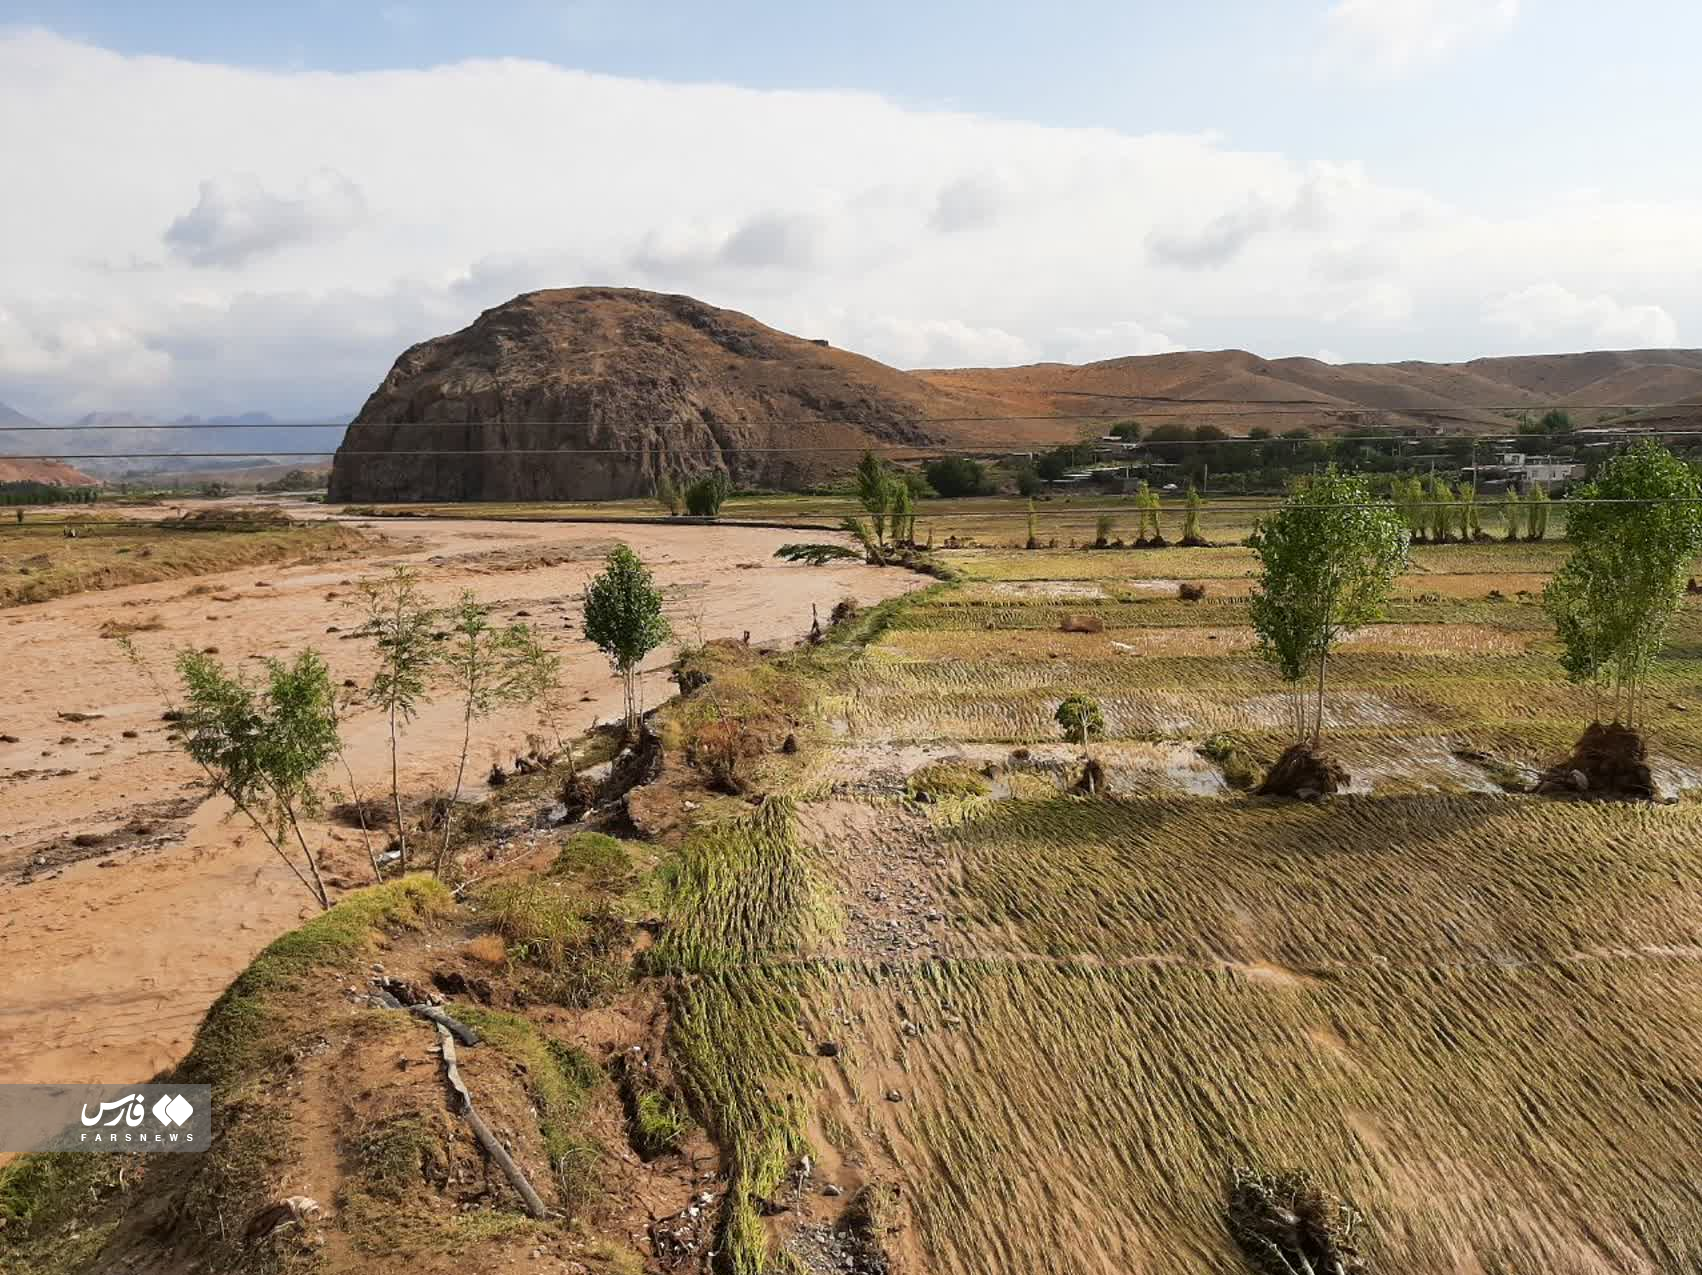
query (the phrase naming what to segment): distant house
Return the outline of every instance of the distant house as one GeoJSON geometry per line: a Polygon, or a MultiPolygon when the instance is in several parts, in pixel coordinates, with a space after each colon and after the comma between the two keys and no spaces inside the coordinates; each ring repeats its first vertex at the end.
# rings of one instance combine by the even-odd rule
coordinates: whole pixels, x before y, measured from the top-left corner
{"type": "Polygon", "coordinates": [[[1587,471],[1585,465],[1547,455],[1535,455],[1518,452],[1504,452],[1497,457],[1494,468],[1503,472],[1509,481],[1523,490],[1537,484],[1550,488],[1555,484],[1582,479],[1587,471]]]}

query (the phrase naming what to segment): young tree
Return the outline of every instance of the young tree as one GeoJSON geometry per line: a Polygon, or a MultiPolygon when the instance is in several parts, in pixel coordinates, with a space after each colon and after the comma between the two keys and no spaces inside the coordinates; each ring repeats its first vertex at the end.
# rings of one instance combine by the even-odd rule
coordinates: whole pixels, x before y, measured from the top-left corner
{"type": "Polygon", "coordinates": [[[886,504],[890,513],[892,536],[895,545],[913,544],[915,519],[912,493],[908,484],[900,478],[890,478],[887,483],[886,504]]]}
{"type": "Polygon", "coordinates": [[[1429,502],[1428,512],[1432,543],[1445,544],[1452,538],[1451,529],[1454,519],[1454,507],[1455,493],[1450,483],[1445,479],[1433,475],[1430,480],[1427,494],[1429,502]]]}
{"type": "Polygon", "coordinates": [[[324,910],[331,906],[317,858],[305,840],[299,820],[318,809],[317,775],[338,751],[337,715],[333,689],[324,661],[310,648],[290,662],[268,659],[266,685],[255,688],[209,655],[185,650],[176,660],[186,697],[181,719],[182,747],[203,769],[213,784],[255,827],[324,910]],[[284,845],[292,837],[298,846],[305,872],[284,845]]]}
{"type": "Polygon", "coordinates": [[[1554,621],[1563,646],[1562,664],[1570,681],[1612,691],[1613,720],[1635,728],[1640,724],[1645,681],[1685,589],[1686,575],[1702,547],[1702,485],[1690,467],[1650,439],[1608,459],[1597,478],[1573,493],[1579,504],[1569,508],[1566,537],[1574,550],[1544,591],[1544,606],[1554,621]]]}
{"type": "Polygon", "coordinates": [[[1193,545],[1202,543],[1200,523],[1204,505],[1204,501],[1194,484],[1190,481],[1186,490],[1184,527],[1182,541],[1183,545],[1193,545]]]}
{"type": "Polygon", "coordinates": [[[1412,541],[1426,540],[1429,527],[1423,480],[1415,476],[1404,479],[1396,479],[1393,485],[1394,499],[1412,541]]]}
{"type": "Polygon", "coordinates": [[[1080,743],[1086,752],[1090,739],[1102,737],[1105,727],[1102,711],[1097,701],[1091,697],[1078,693],[1072,693],[1061,701],[1055,712],[1055,720],[1063,731],[1067,739],[1080,743]]]}
{"type": "Polygon", "coordinates": [[[641,713],[638,671],[642,659],[671,636],[671,628],[662,613],[662,597],[647,569],[629,547],[619,544],[609,553],[604,571],[589,583],[584,598],[585,636],[607,656],[615,672],[622,678],[625,702],[625,728],[629,737],[637,735],[641,713]]]}
{"type": "Polygon", "coordinates": [[[884,463],[871,451],[864,451],[855,473],[855,488],[859,503],[870,516],[876,543],[884,548],[886,533],[886,522],[892,495],[892,486],[884,463]]]}
{"type": "Polygon", "coordinates": [[[433,872],[441,877],[448,854],[456,807],[463,784],[473,721],[489,716],[501,707],[542,696],[556,680],[559,662],[528,625],[521,623],[498,628],[491,624],[490,608],[466,590],[449,614],[451,640],[442,662],[450,682],[463,703],[463,735],[454,787],[445,813],[442,838],[433,864],[433,872]]]}
{"type": "Polygon", "coordinates": [[[1409,533],[1392,503],[1374,500],[1364,477],[1339,472],[1332,466],[1322,474],[1297,482],[1277,512],[1258,526],[1251,543],[1261,567],[1259,586],[1250,603],[1251,619],[1259,639],[1259,652],[1291,686],[1296,737],[1317,743],[1321,735],[1329,653],[1343,634],[1377,618],[1408,558],[1409,533]],[[1315,672],[1315,690],[1305,689],[1315,672]]]}
{"type": "Polygon", "coordinates": [[[658,476],[655,486],[655,498],[668,512],[670,516],[678,517],[681,512],[684,499],[683,494],[678,484],[671,474],[663,470],[658,476]]]}
{"type": "Polygon", "coordinates": [[[406,873],[408,865],[407,834],[400,801],[398,752],[400,727],[413,719],[427,695],[427,679],[436,655],[432,634],[437,612],[426,604],[415,569],[399,565],[386,577],[360,582],[360,594],[366,620],[359,633],[373,641],[379,661],[366,695],[369,701],[384,711],[388,719],[392,802],[397,832],[399,872],[406,873]]]}
{"type": "Polygon", "coordinates": [[[1468,482],[1461,484],[1459,489],[1456,524],[1461,542],[1470,543],[1482,534],[1481,516],[1476,497],[1476,485],[1468,482]]]}
{"type": "Polygon", "coordinates": [[[1531,541],[1540,541],[1545,538],[1548,524],[1548,510],[1550,499],[1546,489],[1539,483],[1533,483],[1526,499],[1526,540],[1531,541]]]}
{"type": "Polygon", "coordinates": [[[1524,521],[1524,503],[1516,491],[1510,485],[1503,495],[1501,508],[1505,526],[1505,540],[1510,541],[1518,541],[1524,521]]]}
{"type": "Polygon", "coordinates": [[[1037,531],[1037,519],[1034,501],[1031,497],[1027,502],[1026,509],[1027,539],[1025,547],[1029,550],[1037,550],[1040,546],[1037,531]]]}

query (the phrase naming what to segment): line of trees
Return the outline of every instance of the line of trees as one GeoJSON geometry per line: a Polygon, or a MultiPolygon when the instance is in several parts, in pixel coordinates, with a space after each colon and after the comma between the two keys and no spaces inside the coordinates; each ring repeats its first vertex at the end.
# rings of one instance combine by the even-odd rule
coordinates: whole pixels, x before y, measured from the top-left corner
{"type": "MultiPolygon", "coordinates": [[[[397,565],[387,576],[363,584],[360,601],[366,623],[356,632],[370,643],[378,662],[367,685],[340,696],[324,658],[310,646],[288,660],[268,659],[258,681],[227,667],[214,654],[184,649],[174,660],[183,701],[160,683],[128,637],[120,643],[165,701],[181,747],[200,766],[212,790],[230,799],[323,909],[331,906],[320,859],[304,825],[324,810],[325,776],[333,762],[340,762],[376,881],[385,871],[372,844],[367,809],[344,750],[342,724],[349,710],[362,705],[384,713],[389,730],[390,802],[396,829],[393,855],[398,873],[425,863],[440,877],[447,872],[474,724],[511,704],[536,703],[549,715],[559,711],[560,661],[526,623],[496,624],[489,606],[466,591],[448,608],[430,605],[414,568],[397,565]],[[459,707],[462,731],[453,787],[432,836],[429,859],[410,844],[400,784],[402,735],[436,691],[452,695],[459,707]]],[[[671,636],[659,590],[642,562],[625,545],[617,545],[584,594],[584,633],[609,659],[625,690],[625,730],[637,732],[642,706],[637,673],[643,658],[671,636]]]]}
{"type": "MultiPolygon", "coordinates": [[[[1542,596],[1562,644],[1561,664],[1569,680],[1592,688],[1596,719],[1610,711],[1614,722],[1636,727],[1642,723],[1649,674],[1686,587],[1687,575],[1702,549],[1702,482],[1696,469],[1657,443],[1647,439],[1606,459],[1595,479],[1579,487],[1566,524],[1572,552],[1542,596]]],[[[1261,656],[1276,668],[1291,692],[1291,723],[1296,739],[1317,743],[1323,734],[1329,658],[1344,635],[1381,617],[1414,537],[1414,515],[1405,503],[1375,499],[1368,477],[1331,468],[1295,482],[1279,510],[1261,522],[1250,542],[1259,563],[1259,580],[1249,606],[1261,656]]],[[[1546,529],[1547,502],[1523,504],[1527,537],[1540,538],[1546,529]]],[[[1464,527],[1455,504],[1451,529],[1464,527]]],[[[1509,518],[1510,539],[1520,524],[1509,518]]]]}
{"type": "Polygon", "coordinates": [[[20,480],[0,482],[0,506],[21,506],[55,504],[93,504],[99,500],[99,488],[92,485],[66,485],[20,480]]]}

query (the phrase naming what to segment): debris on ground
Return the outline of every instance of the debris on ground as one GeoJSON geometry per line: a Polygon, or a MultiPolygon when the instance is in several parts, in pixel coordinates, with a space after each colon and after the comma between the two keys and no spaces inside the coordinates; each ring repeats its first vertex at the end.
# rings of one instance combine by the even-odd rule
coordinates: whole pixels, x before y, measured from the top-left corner
{"type": "Polygon", "coordinates": [[[1262,796],[1284,796],[1307,801],[1315,801],[1338,792],[1350,783],[1350,775],[1339,761],[1316,750],[1312,743],[1303,741],[1290,746],[1270,769],[1255,793],[1262,796]]]}
{"type": "Polygon", "coordinates": [[[1652,800],[1656,793],[1645,742],[1636,730],[1619,722],[1606,723],[1592,722],[1577,742],[1570,756],[1544,774],[1537,788],[1538,793],[1547,795],[1572,794],[1615,799],[1652,800]]]}

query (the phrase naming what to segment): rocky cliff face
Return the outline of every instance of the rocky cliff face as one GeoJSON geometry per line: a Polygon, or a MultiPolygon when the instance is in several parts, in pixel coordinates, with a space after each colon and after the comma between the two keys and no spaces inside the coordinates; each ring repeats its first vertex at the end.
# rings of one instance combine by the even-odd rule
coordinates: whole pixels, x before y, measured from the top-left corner
{"type": "Polygon", "coordinates": [[[771,329],[741,314],[714,308],[687,297],[620,289],[581,288],[528,293],[486,312],[467,328],[406,350],[357,416],[337,454],[329,490],[334,501],[612,499],[648,495],[663,471],[680,478],[721,469],[742,485],[796,486],[849,466],[867,443],[930,442],[918,419],[975,410],[975,397],[944,392],[869,359],[771,329]]]}

